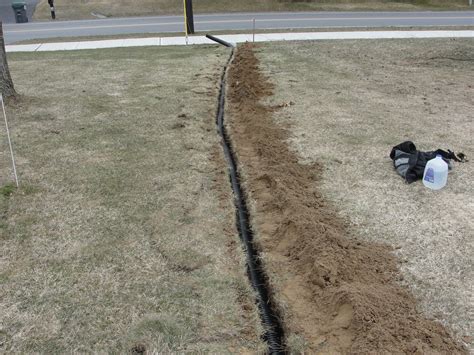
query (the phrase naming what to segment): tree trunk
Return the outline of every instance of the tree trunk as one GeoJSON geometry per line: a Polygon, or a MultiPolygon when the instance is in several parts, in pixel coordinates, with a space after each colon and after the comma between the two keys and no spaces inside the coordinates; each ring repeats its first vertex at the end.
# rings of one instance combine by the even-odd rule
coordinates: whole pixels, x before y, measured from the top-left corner
{"type": "Polygon", "coordinates": [[[15,96],[16,94],[14,87],[9,70],[7,61],[4,41],[3,34],[2,22],[0,20],[0,92],[4,97],[15,96]]]}

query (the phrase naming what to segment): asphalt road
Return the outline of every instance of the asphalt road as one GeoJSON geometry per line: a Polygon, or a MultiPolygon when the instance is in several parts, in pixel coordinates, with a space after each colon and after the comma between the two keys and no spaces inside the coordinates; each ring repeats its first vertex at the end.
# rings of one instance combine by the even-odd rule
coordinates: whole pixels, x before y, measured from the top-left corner
{"type": "MultiPolygon", "coordinates": [[[[324,12],[272,13],[243,13],[200,15],[195,15],[195,31],[241,30],[252,30],[252,20],[256,18],[256,29],[296,29],[334,27],[353,27],[424,26],[474,26],[474,11],[445,11],[441,12],[324,12]]],[[[60,21],[38,22],[23,24],[4,24],[5,41],[11,43],[23,40],[56,37],[90,36],[99,35],[115,35],[137,33],[152,33],[183,32],[183,16],[160,16],[156,17],[126,18],[103,19],[74,21],[60,21]]]]}
{"type": "MultiPolygon", "coordinates": [[[[11,6],[12,0],[0,0],[0,21],[5,24],[6,23],[15,23],[15,17],[11,6]]],[[[30,21],[33,13],[37,3],[38,3],[38,0],[22,0],[26,3],[27,7],[27,15],[29,19],[30,21]]]]}

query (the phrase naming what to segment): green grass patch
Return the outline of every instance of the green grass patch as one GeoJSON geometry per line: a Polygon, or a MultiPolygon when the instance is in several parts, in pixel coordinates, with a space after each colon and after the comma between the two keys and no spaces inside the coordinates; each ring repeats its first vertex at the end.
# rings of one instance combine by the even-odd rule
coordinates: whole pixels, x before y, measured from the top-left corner
{"type": "Polygon", "coordinates": [[[11,183],[10,184],[2,185],[4,186],[0,187],[0,195],[2,195],[4,197],[10,197],[16,189],[16,188],[15,184],[11,183]]]}

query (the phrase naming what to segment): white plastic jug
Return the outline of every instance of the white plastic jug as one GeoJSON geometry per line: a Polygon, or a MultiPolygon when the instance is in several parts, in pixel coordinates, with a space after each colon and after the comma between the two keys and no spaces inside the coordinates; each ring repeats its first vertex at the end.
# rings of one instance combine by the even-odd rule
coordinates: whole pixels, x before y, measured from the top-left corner
{"type": "Polygon", "coordinates": [[[423,179],[423,184],[427,187],[434,190],[438,190],[442,188],[446,185],[448,176],[448,164],[442,159],[441,155],[437,155],[436,158],[429,160],[426,165],[424,172],[423,179]]]}

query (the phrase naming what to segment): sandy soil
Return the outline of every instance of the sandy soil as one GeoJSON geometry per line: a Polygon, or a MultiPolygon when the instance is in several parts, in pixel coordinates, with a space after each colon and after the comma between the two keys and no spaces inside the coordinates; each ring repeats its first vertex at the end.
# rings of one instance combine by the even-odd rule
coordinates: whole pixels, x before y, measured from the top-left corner
{"type": "Polygon", "coordinates": [[[289,140],[292,151],[297,152],[300,162],[310,164],[317,162],[322,168],[321,191],[339,211],[339,216],[350,222],[350,230],[361,240],[385,243],[393,247],[401,263],[403,283],[409,287],[419,302],[419,308],[428,316],[437,319],[466,344],[472,341],[472,289],[474,277],[472,268],[474,224],[472,220],[474,193],[472,178],[474,171],[472,163],[456,164],[449,176],[447,187],[439,192],[428,191],[420,182],[407,186],[395,172],[388,156],[391,147],[407,139],[413,140],[421,150],[448,148],[466,153],[471,158],[474,154],[472,139],[474,135],[473,116],[474,102],[472,76],[474,65],[474,40],[434,40],[344,41],[274,44],[262,47],[259,56],[262,68],[276,86],[275,93],[268,101],[270,105],[294,102],[274,114],[274,119],[284,127],[290,127],[289,140]]]}
{"type": "Polygon", "coordinates": [[[286,145],[287,131],[273,122],[272,115],[279,107],[266,105],[261,101],[272,94],[273,86],[259,70],[259,63],[250,45],[245,45],[238,50],[229,73],[229,89],[228,120],[252,210],[255,231],[274,293],[274,298],[284,319],[289,350],[327,353],[408,352],[429,352],[462,353],[462,349],[447,333],[440,324],[427,319],[416,310],[416,302],[409,292],[396,281],[400,278],[395,258],[388,247],[371,242],[364,242],[351,235],[345,222],[321,193],[318,187],[322,177],[320,164],[303,165],[298,162],[298,156],[286,145]]]}

